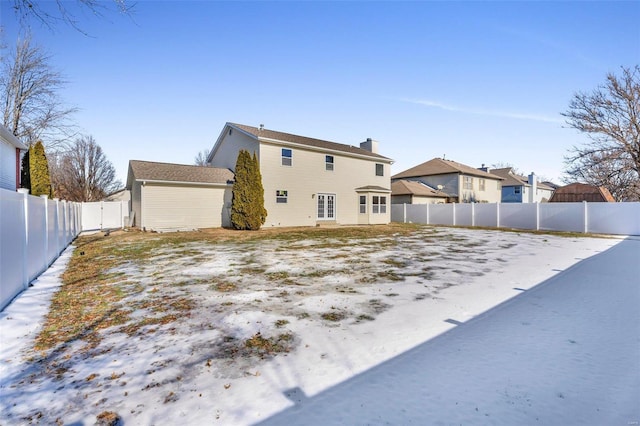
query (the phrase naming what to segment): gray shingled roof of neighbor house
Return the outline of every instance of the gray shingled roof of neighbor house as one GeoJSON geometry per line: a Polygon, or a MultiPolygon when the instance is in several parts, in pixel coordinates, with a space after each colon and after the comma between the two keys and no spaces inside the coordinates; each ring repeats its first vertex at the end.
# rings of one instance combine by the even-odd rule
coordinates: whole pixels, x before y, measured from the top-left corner
{"type": "MultiPolygon", "coordinates": [[[[505,179],[502,183],[502,186],[530,186],[528,181],[528,177],[518,175],[512,172],[512,168],[508,167],[507,168],[493,169],[489,172],[505,179]]],[[[551,187],[542,182],[538,182],[536,186],[540,189],[555,190],[551,187]]]]}
{"type": "Polygon", "coordinates": [[[439,175],[446,174],[457,173],[498,180],[503,180],[503,178],[493,174],[450,160],[438,158],[433,159],[401,172],[391,177],[393,179],[413,177],[439,175]]]}
{"type": "Polygon", "coordinates": [[[434,197],[446,198],[450,197],[446,193],[436,190],[420,182],[405,180],[399,180],[391,184],[392,195],[410,195],[434,197]]]}
{"type": "Polygon", "coordinates": [[[134,160],[130,160],[129,164],[134,180],[140,180],[164,182],[175,182],[221,184],[226,184],[234,180],[234,173],[228,169],[199,166],[134,160]]]}
{"type": "Polygon", "coordinates": [[[379,154],[374,153],[359,147],[307,137],[271,130],[264,128],[258,128],[251,126],[234,123],[226,123],[231,126],[251,135],[257,139],[285,142],[329,150],[339,151],[352,154],[377,158],[383,160],[392,161],[392,160],[379,154]]]}

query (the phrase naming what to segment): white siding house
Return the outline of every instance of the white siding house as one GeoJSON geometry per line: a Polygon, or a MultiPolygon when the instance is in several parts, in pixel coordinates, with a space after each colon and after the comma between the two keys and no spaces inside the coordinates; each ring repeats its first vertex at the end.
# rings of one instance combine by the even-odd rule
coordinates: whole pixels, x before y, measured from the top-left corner
{"type": "Polygon", "coordinates": [[[19,187],[20,159],[20,154],[21,150],[26,150],[29,148],[24,144],[8,130],[4,126],[0,125],[0,188],[14,191],[19,187]]]}
{"type": "Polygon", "coordinates": [[[379,154],[377,150],[377,142],[369,139],[358,147],[238,124],[226,123],[208,158],[209,166],[234,169],[239,150],[243,149],[256,154],[259,160],[265,196],[265,207],[267,211],[265,227],[286,226],[313,226],[325,224],[386,224],[390,222],[390,167],[392,160],[379,154]]]}
{"type": "Polygon", "coordinates": [[[229,169],[130,160],[126,188],[131,192],[131,206],[134,226],[144,230],[169,231],[216,227],[230,227],[230,209],[233,174],[229,169]]]}
{"type": "Polygon", "coordinates": [[[506,168],[494,169],[490,170],[490,174],[494,174],[503,178],[501,200],[504,203],[527,203],[546,202],[550,200],[554,192],[553,188],[537,180],[537,176],[533,173],[526,177],[516,174],[510,166],[506,168]]]}
{"type": "Polygon", "coordinates": [[[503,178],[469,166],[450,160],[435,158],[392,176],[392,181],[406,180],[420,182],[443,193],[447,194],[449,201],[462,203],[467,202],[499,203],[501,199],[501,182],[503,178]]]}

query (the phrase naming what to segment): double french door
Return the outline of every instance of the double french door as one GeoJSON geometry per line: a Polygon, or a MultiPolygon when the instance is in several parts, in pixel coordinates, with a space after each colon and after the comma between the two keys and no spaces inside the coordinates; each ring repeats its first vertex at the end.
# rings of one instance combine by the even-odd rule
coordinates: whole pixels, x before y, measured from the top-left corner
{"type": "Polygon", "coordinates": [[[319,193],[317,196],[317,220],[335,220],[336,196],[335,194],[330,194],[319,193]]]}

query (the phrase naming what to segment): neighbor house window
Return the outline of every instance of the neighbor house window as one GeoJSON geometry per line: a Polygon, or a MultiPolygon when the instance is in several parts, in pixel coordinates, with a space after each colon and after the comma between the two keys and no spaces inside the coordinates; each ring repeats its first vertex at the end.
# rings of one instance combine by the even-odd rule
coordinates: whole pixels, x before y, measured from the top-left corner
{"type": "Polygon", "coordinates": [[[284,149],[283,147],[282,152],[282,165],[285,166],[291,166],[292,164],[292,150],[290,149],[284,149]]]}
{"type": "Polygon", "coordinates": [[[363,195],[359,196],[359,213],[362,214],[366,214],[366,209],[367,197],[363,195]]]}
{"type": "Polygon", "coordinates": [[[376,176],[384,176],[384,165],[382,164],[376,164],[376,176]]]}
{"type": "Polygon", "coordinates": [[[334,169],[334,157],[330,155],[326,155],[325,158],[325,166],[327,171],[333,171],[334,169]]]}
{"type": "Polygon", "coordinates": [[[473,178],[468,176],[464,176],[463,179],[463,188],[466,189],[472,190],[473,188],[473,178]]]}
{"type": "Polygon", "coordinates": [[[485,179],[481,178],[479,180],[479,190],[481,191],[485,191],[485,179]]]}
{"type": "Polygon", "coordinates": [[[515,187],[514,192],[516,194],[520,194],[521,192],[521,188],[522,187],[519,186],[515,187]]]}
{"type": "Polygon", "coordinates": [[[377,214],[386,214],[386,197],[384,196],[373,196],[372,199],[372,213],[377,214]]]}
{"type": "Polygon", "coordinates": [[[287,203],[288,201],[288,191],[286,190],[277,190],[276,193],[276,203],[287,203]]]}

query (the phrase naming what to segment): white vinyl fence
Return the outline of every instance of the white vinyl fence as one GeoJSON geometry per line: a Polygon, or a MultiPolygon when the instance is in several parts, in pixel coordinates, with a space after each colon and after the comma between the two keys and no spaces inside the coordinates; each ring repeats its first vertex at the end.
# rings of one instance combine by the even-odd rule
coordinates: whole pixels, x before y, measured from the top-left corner
{"type": "Polygon", "coordinates": [[[126,223],[126,219],[129,215],[129,201],[102,201],[98,202],[82,202],[82,231],[124,228],[126,223]]]}
{"type": "Polygon", "coordinates": [[[122,228],[125,226],[125,219],[129,214],[129,201],[78,203],[56,200],[0,189],[0,311],[8,304],[36,278],[49,267],[58,256],[75,238],[82,231],[122,228]]]}
{"type": "Polygon", "coordinates": [[[395,204],[391,206],[391,221],[396,222],[441,225],[476,226],[533,230],[566,231],[621,235],[640,235],[640,202],[620,203],[507,203],[423,204],[419,205],[405,204],[395,204]]]}
{"type": "Polygon", "coordinates": [[[0,189],[0,310],[4,308],[15,296],[28,287],[29,283],[48,268],[73,239],[81,232],[81,208],[79,203],[75,203],[48,199],[2,189],[0,189]]]}

